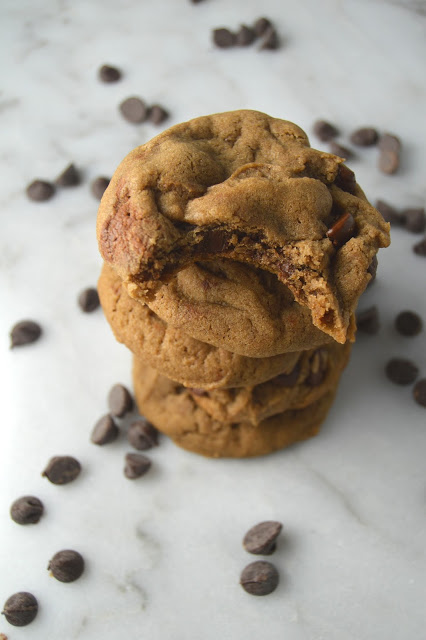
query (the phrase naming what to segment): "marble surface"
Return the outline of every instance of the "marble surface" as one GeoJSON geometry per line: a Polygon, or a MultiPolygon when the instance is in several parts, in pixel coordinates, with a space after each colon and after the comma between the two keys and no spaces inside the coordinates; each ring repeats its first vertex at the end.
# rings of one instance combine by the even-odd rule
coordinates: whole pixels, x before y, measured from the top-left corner
{"type": "Polygon", "coordinates": [[[151,124],[131,125],[120,118],[116,105],[134,93],[169,108],[172,116],[165,126],[199,115],[238,108],[255,108],[296,122],[309,132],[316,117],[327,117],[341,128],[343,144],[352,129],[367,123],[398,134],[404,142],[401,169],[396,176],[384,176],[376,170],[377,150],[360,150],[351,165],[370,199],[385,198],[400,207],[425,206],[426,110],[425,57],[426,3],[422,1],[348,0],[262,0],[207,0],[195,6],[186,0],[136,1],[3,0],[0,19],[2,68],[0,88],[1,149],[0,326],[2,416],[0,434],[0,605],[15,591],[31,590],[40,602],[39,615],[29,628],[13,628],[1,617],[0,629],[8,638],[114,640],[118,638],[162,640],[214,639],[323,640],[418,640],[426,636],[425,477],[426,412],[411,399],[411,388],[393,387],[382,370],[390,356],[412,357],[426,376],[426,332],[411,340],[397,335],[392,325],[396,312],[409,308],[426,317],[425,261],[410,250],[419,236],[395,229],[391,248],[380,253],[379,278],[364,296],[359,306],[379,305],[382,327],[377,337],[360,335],[335,403],[319,437],[266,458],[239,461],[204,459],[176,448],[165,438],[152,454],[153,468],[147,476],[132,483],[122,475],[123,455],[129,449],[124,438],[102,449],[88,442],[93,424],[106,409],[106,395],[113,382],[130,383],[130,354],[114,340],[101,312],[82,314],[75,301],[79,290],[96,283],[100,267],[94,231],[97,203],[88,189],[91,178],[112,173],[124,154],[162,129],[151,124]],[[241,540],[248,527],[264,519],[280,520],[285,528],[273,559],[282,577],[277,591],[264,599],[251,597],[238,585],[240,570],[254,558],[242,549],[241,540]],[[274,20],[284,43],[280,52],[258,52],[256,47],[229,52],[212,48],[210,28],[250,23],[263,14],[274,20]],[[83,171],[83,185],[59,192],[50,202],[38,204],[27,201],[24,187],[35,177],[54,179],[71,160],[83,171]],[[74,584],[60,584],[45,571],[50,557],[61,548],[77,548],[86,558],[87,572],[74,584]],[[39,475],[50,456],[61,454],[75,455],[84,467],[76,483],[58,488],[39,475]],[[44,501],[46,512],[38,526],[19,527],[7,516],[11,502],[22,494],[34,494],[44,501]],[[7,337],[12,324],[26,316],[41,322],[45,334],[37,344],[11,351],[7,337]],[[123,68],[124,80],[112,86],[97,82],[97,67],[107,62],[123,68]]]}

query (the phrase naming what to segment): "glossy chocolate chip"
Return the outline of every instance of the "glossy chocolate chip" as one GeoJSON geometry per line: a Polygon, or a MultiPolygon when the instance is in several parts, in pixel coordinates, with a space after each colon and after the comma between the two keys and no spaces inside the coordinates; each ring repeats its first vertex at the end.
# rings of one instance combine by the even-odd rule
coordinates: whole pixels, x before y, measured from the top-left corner
{"type": "Polygon", "coordinates": [[[122,75],[120,70],[118,68],[108,65],[102,65],[98,71],[98,75],[100,80],[105,83],[112,83],[116,82],[120,80],[122,75]]]}
{"type": "Polygon", "coordinates": [[[78,304],[82,311],[86,313],[91,312],[95,310],[100,306],[100,302],[98,292],[96,288],[91,287],[85,289],[81,291],[78,297],[78,304]]]}
{"type": "Polygon", "coordinates": [[[315,135],[322,141],[326,142],[331,140],[339,134],[338,129],[334,125],[327,121],[323,120],[319,120],[314,123],[313,130],[315,135]]]}
{"type": "Polygon", "coordinates": [[[265,32],[263,36],[263,40],[260,46],[259,45],[259,50],[277,50],[280,46],[280,41],[277,33],[274,27],[270,26],[265,32]]]}
{"type": "Polygon", "coordinates": [[[146,456],[142,454],[127,453],[125,457],[125,461],[124,474],[128,479],[135,479],[141,477],[147,473],[151,466],[151,460],[146,456]]]}
{"type": "Polygon", "coordinates": [[[134,124],[138,124],[143,122],[147,120],[149,112],[147,107],[144,101],[137,97],[133,96],[128,98],[121,103],[119,109],[123,117],[129,122],[134,124]]]}
{"type": "Polygon", "coordinates": [[[115,384],[111,389],[108,395],[108,404],[111,414],[116,417],[120,418],[133,409],[133,399],[129,391],[125,386],[120,384],[115,384]]]}
{"type": "Polygon", "coordinates": [[[218,28],[213,30],[213,41],[216,46],[220,48],[230,48],[236,45],[236,35],[227,28],[218,28]]]}
{"type": "Polygon", "coordinates": [[[154,124],[158,125],[165,121],[169,116],[168,112],[160,105],[155,104],[150,108],[149,113],[149,120],[154,124]]]}
{"type": "Polygon", "coordinates": [[[56,456],[51,458],[41,475],[47,478],[50,482],[56,485],[62,485],[67,484],[75,480],[81,472],[81,466],[78,460],[70,456],[56,456]]]}
{"type": "Polygon", "coordinates": [[[61,582],[66,583],[74,582],[76,580],[81,576],[84,570],[85,563],[83,558],[79,552],[72,550],[62,550],[55,554],[50,561],[47,568],[56,579],[61,582]]]}
{"type": "Polygon", "coordinates": [[[38,611],[38,602],[34,595],[28,592],[18,592],[9,597],[4,604],[2,613],[10,624],[14,626],[21,627],[28,625],[35,619],[38,611]]]}
{"type": "Polygon", "coordinates": [[[259,17],[255,22],[253,26],[253,29],[257,38],[261,36],[271,27],[272,27],[272,23],[268,18],[264,17],[259,17]]]}
{"type": "Polygon", "coordinates": [[[57,178],[55,181],[56,185],[62,187],[76,186],[81,183],[80,175],[77,169],[73,163],[69,164],[57,178]]]}
{"type": "Polygon", "coordinates": [[[242,572],[240,578],[240,583],[246,592],[252,595],[261,596],[267,595],[271,593],[277,588],[279,581],[279,575],[275,566],[268,562],[264,561],[256,561],[246,566],[242,572]]]}
{"type": "Polygon", "coordinates": [[[243,541],[243,548],[250,553],[258,555],[270,555],[275,550],[276,544],[276,540],[282,529],[282,523],[275,521],[264,521],[251,528],[245,535],[243,541]]]}
{"type": "Polygon", "coordinates": [[[23,320],[13,326],[10,333],[11,344],[11,348],[30,344],[38,340],[42,334],[42,330],[39,324],[31,320],[23,320]]]}
{"type": "Polygon", "coordinates": [[[158,445],[158,430],[149,422],[143,418],[139,418],[130,425],[127,436],[129,442],[136,450],[147,450],[158,445]]]}
{"type": "Polygon", "coordinates": [[[352,215],[348,212],[341,215],[327,232],[327,236],[332,242],[335,247],[338,248],[342,247],[347,241],[355,235],[356,229],[356,224],[352,215]]]}
{"type": "Polygon", "coordinates": [[[378,133],[376,129],[371,127],[362,127],[353,132],[350,137],[351,142],[356,145],[365,147],[374,145],[378,142],[379,137],[378,133]]]}
{"type": "Polygon", "coordinates": [[[240,28],[236,35],[236,44],[239,46],[249,46],[256,39],[256,35],[253,29],[243,24],[240,28]]]}
{"type": "Polygon", "coordinates": [[[27,196],[31,201],[37,202],[43,202],[48,200],[52,198],[55,192],[54,184],[43,180],[35,180],[27,186],[26,192],[27,196]]]}
{"type": "Polygon", "coordinates": [[[91,438],[91,442],[101,446],[113,442],[118,436],[119,430],[111,415],[110,414],[106,414],[99,419],[96,423],[92,431],[91,438]]]}
{"type": "Polygon", "coordinates": [[[340,164],[338,169],[338,173],[335,181],[335,185],[340,188],[344,191],[354,194],[356,190],[356,180],[354,172],[350,169],[344,164],[340,164]]]}
{"type": "Polygon", "coordinates": [[[13,502],[10,508],[10,514],[13,521],[20,525],[35,524],[39,522],[44,510],[43,504],[36,496],[22,496],[13,502]]]}

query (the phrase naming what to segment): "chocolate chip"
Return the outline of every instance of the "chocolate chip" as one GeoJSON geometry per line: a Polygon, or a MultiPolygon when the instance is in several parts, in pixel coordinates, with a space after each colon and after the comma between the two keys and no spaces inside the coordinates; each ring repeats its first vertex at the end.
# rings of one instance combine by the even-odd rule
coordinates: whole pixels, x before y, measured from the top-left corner
{"type": "Polygon", "coordinates": [[[322,349],[317,349],[312,356],[310,360],[310,371],[306,379],[306,384],[313,387],[320,385],[324,380],[326,376],[327,370],[328,361],[327,352],[322,349]]]}
{"type": "Polygon", "coordinates": [[[56,579],[61,582],[66,583],[74,582],[76,580],[83,574],[85,564],[83,557],[77,551],[71,550],[62,550],[55,554],[50,561],[47,568],[56,579]]]}
{"type": "Polygon", "coordinates": [[[327,232],[326,234],[336,248],[342,247],[348,240],[354,236],[356,229],[356,224],[352,215],[348,212],[341,215],[327,232]]]}
{"type": "Polygon", "coordinates": [[[129,442],[136,450],[147,450],[158,445],[158,432],[156,428],[144,418],[141,418],[131,424],[128,431],[127,436],[129,442]]]}
{"type": "Polygon", "coordinates": [[[403,220],[403,227],[408,230],[414,233],[421,233],[425,230],[426,224],[426,217],[424,208],[412,208],[408,209],[404,209],[402,212],[403,220]]]}
{"type": "Polygon", "coordinates": [[[147,457],[142,454],[127,453],[125,457],[125,461],[124,474],[128,479],[135,479],[142,476],[147,473],[151,466],[151,460],[147,457]]]}
{"type": "Polygon", "coordinates": [[[105,83],[113,83],[119,81],[121,78],[121,72],[118,68],[108,65],[102,65],[98,71],[98,75],[100,80],[105,83]]]}
{"type": "Polygon", "coordinates": [[[99,419],[96,423],[92,431],[91,438],[91,442],[98,445],[104,445],[109,443],[115,440],[118,436],[119,430],[112,417],[110,414],[106,414],[99,419]]]}
{"type": "Polygon", "coordinates": [[[353,132],[350,137],[351,142],[356,145],[365,147],[374,145],[378,142],[379,136],[377,130],[373,128],[369,127],[362,127],[353,132]]]}
{"type": "Polygon", "coordinates": [[[236,44],[239,46],[248,46],[253,43],[256,38],[256,35],[253,29],[243,24],[240,28],[236,35],[236,44]]]}
{"type": "Polygon", "coordinates": [[[20,525],[33,524],[38,523],[43,513],[44,508],[42,502],[37,497],[31,496],[23,496],[13,502],[10,508],[10,514],[13,521],[20,525]]]}
{"type": "Polygon", "coordinates": [[[79,294],[78,299],[78,304],[83,312],[91,312],[97,309],[100,304],[98,292],[96,288],[86,288],[79,294]]]}
{"type": "Polygon", "coordinates": [[[96,199],[101,200],[102,197],[110,182],[109,178],[101,176],[93,180],[91,184],[91,191],[96,199]]]}
{"type": "Polygon", "coordinates": [[[409,337],[416,336],[422,331],[423,325],[422,319],[420,317],[417,313],[410,311],[404,311],[399,313],[396,317],[395,322],[395,327],[398,332],[402,335],[409,337]]]}
{"type": "Polygon", "coordinates": [[[159,125],[169,117],[168,112],[164,108],[159,105],[153,105],[149,111],[149,120],[154,124],[159,125]]]}
{"type": "Polygon", "coordinates": [[[379,157],[378,163],[378,167],[383,173],[391,175],[395,173],[399,167],[399,154],[392,151],[382,151],[379,157]]]}
{"type": "Polygon", "coordinates": [[[56,185],[62,187],[75,186],[80,184],[80,175],[73,163],[70,163],[58,177],[55,181],[56,185]]]}
{"type": "Polygon", "coordinates": [[[259,37],[263,35],[271,26],[272,28],[272,23],[269,19],[264,17],[259,17],[255,22],[253,26],[254,31],[256,36],[259,37]]]}
{"type": "Polygon", "coordinates": [[[129,122],[136,124],[141,123],[147,120],[148,116],[148,109],[144,101],[137,97],[129,97],[120,104],[119,109],[123,117],[129,122]]]}
{"type": "Polygon", "coordinates": [[[381,214],[385,221],[391,223],[391,225],[400,226],[403,224],[404,220],[403,216],[391,205],[380,199],[376,201],[375,207],[381,214]]]}
{"type": "Polygon", "coordinates": [[[338,169],[338,173],[335,180],[335,184],[344,191],[354,194],[356,190],[356,180],[354,172],[350,169],[344,164],[340,164],[338,169]]]}
{"type": "Polygon", "coordinates": [[[426,237],[419,242],[412,246],[413,250],[417,255],[425,257],[426,255],[426,237]]]}
{"type": "Polygon", "coordinates": [[[376,277],[378,265],[378,260],[376,254],[372,259],[372,260],[367,270],[367,271],[371,276],[371,278],[367,286],[369,286],[372,284],[376,277]]]}
{"type": "Polygon", "coordinates": [[[246,566],[242,572],[240,578],[240,583],[246,592],[252,595],[261,596],[269,594],[275,590],[279,582],[279,576],[276,567],[267,561],[256,561],[246,566]]]}
{"type": "Polygon", "coordinates": [[[120,384],[115,384],[111,389],[108,395],[108,404],[110,411],[113,416],[121,418],[127,413],[132,410],[133,406],[133,401],[132,397],[130,393],[126,387],[120,384]]]}
{"type": "Polygon", "coordinates": [[[26,190],[27,196],[31,200],[37,202],[42,202],[51,199],[54,194],[55,190],[54,185],[49,182],[41,180],[35,180],[29,184],[26,190]]]}
{"type": "Polygon", "coordinates": [[[329,144],[330,152],[331,153],[347,160],[352,158],[353,156],[353,152],[349,149],[333,141],[329,144]]]}
{"type": "Polygon", "coordinates": [[[19,627],[25,626],[31,623],[36,617],[38,610],[38,603],[34,595],[28,592],[18,592],[9,597],[5,602],[2,613],[11,625],[19,627]]]}
{"type": "Polygon", "coordinates": [[[243,547],[250,553],[258,555],[270,555],[275,550],[277,538],[282,529],[282,524],[275,521],[265,521],[256,525],[249,530],[244,537],[243,542],[243,547]]]}
{"type": "Polygon", "coordinates": [[[380,328],[379,314],[377,306],[375,305],[357,313],[356,320],[357,327],[359,331],[372,335],[376,334],[380,328]]]}
{"type": "Polygon", "coordinates": [[[216,46],[222,48],[228,48],[232,47],[236,45],[236,35],[227,28],[218,28],[213,30],[212,35],[213,33],[213,41],[216,46]]]}
{"type": "Polygon", "coordinates": [[[56,485],[61,485],[69,483],[75,480],[81,472],[81,466],[78,460],[70,456],[56,456],[51,458],[41,475],[48,478],[50,482],[56,485]]]}
{"type": "Polygon", "coordinates": [[[396,384],[401,385],[407,385],[413,383],[419,372],[417,365],[408,360],[396,358],[390,360],[385,367],[386,374],[389,379],[396,384]]]}
{"type": "Polygon", "coordinates": [[[10,333],[11,343],[11,348],[32,343],[38,340],[42,333],[42,330],[39,324],[30,320],[23,320],[13,326],[10,333]]]}
{"type": "Polygon", "coordinates": [[[323,120],[319,120],[314,123],[313,130],[314,134],[322,141],[326,142],[337,136],[339,132],[336,127],[332,124],[323,120]]]}
{"type": "Polygon", "coordinates": [[[422,378],[424,379],[419,380],[414,387],[413,392],[413,396],[416,402],[421,406],[426,407],[426,378],[422,378]]]}
{"type": "Polygon", "coordinates": [[[299,378],[301,367],[299,360],[289,374],[282,373],[274,377],[272,381],[276,385],[284,387],[294,387],[296,384],[299,378]]]}
{"type": "Polygon", "coordinates": [[[275,50],[279,48],[280,44],[279,38],[275,28],[271,26],[265,32],[263,41],[260,46],[258,50],[275,50]]]}
{"type": "Polygon", "coordinates": [[[384,133],[380,138],[378,145],[379,149],[384,152],[390,152],[394,153],[399,154],[401,150],[401,143],[399,138],[392,134],[384,133]]]}

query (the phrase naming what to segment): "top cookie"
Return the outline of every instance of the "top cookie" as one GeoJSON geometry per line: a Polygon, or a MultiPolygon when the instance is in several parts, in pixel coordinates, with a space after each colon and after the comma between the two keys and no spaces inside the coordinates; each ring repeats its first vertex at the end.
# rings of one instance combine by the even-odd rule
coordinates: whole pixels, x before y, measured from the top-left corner
{"type": "Polygon", "coordinates": [[[118,168],[102,200],[98,216],[97,231],[100,250],[105,260],[117,270],[132,296],[147,301],[154,291],[174,273],[194,262],[211,260],[220,257],[247,263],[275,274],[289,289],[298,303],[310,309],[314,326],[343,344],[347,340],[351,314],[371,277],[368,270],[377,250],[389,245],[389,226],[366,199],[353,174],[339,157],[312,149],[304,132],[294,124],[253,111],[243,110],[198,118],[171,128],[129,154],[118,168]]]}

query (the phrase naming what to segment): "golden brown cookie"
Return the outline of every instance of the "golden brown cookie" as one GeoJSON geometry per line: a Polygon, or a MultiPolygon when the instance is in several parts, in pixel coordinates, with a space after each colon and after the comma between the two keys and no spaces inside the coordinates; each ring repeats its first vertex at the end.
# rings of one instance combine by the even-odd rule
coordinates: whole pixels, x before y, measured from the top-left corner
{"type": "Polygon", "coordinates": [[[210,457],[246,457],[263,455],[316,435],[332,404],[336,391],[330,391],[305,408],[286,411],[266,419],[256,426],[246,422],[224,423],[215,420],[194,402],[193,396],[182,386],[162,376],[135,358],[133,372],[135,398],[140,412],[161,431],[167,435],[178,445],[188,450],[210,457]]]}
{"type": "Polygon", "coordinates": [[[166,324],[145,305],[129,297],[119,278],[112,268],[104,263],[98,284],[98,292],[104,312],[117,340],[125,344],[134,354],[164,375],[186,386],[207,389],[259,384],[281,373],[288,373],[293,369],[299,357],[297,352],[283,354],[266,358],[250,358],[238,355],[191,338],[180,330],[166,324]]]}
{"type": "Polygon", "coordinates": [[[253,111],[243,110],[198,118],[171,128],[129,154],[120,165],[103,197],[99,211],[97,229],[100,250],[105,260],[115,268],[125,282],[131,295],[147,302],[171,275],[196,262],[224,258],[245,263],[272,273],[288,288],[298,303],[309,309],[315,326],[341,343],[351,337],[350,321],[358,300],[370,279],[369,267],[378,249],[389,245],[389,226],[366,199],[353,174],[338,156],[310,149],[306,134],[294,124],[253,111]]]}

